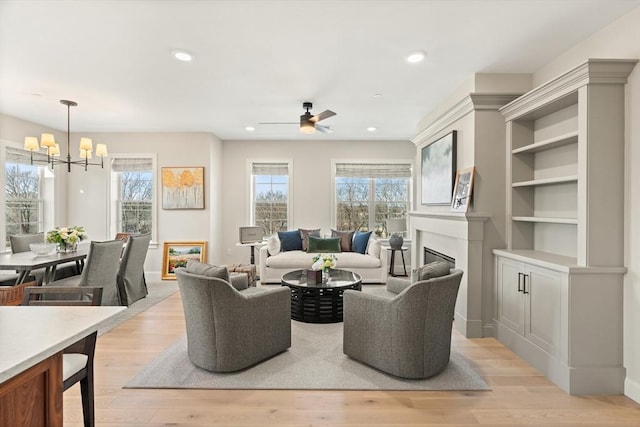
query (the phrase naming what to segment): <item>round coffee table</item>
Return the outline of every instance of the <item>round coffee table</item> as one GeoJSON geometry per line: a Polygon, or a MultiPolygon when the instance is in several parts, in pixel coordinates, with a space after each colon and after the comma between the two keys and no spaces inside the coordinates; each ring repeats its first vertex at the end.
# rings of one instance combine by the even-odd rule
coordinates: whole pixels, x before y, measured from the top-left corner
{"type": "Polygon", "coordinates": [[[291,290],[291,319],[309,323],[335,323],[343,321],[343,292],[348,289],[361,290],[362,279],[359,274],[341,269],[331,269],[329,275],[329,280],[325,283],[307,284],[307,270],[296,270],[283,275],[281,281],[283,286],[288,286],[291,290]]]}

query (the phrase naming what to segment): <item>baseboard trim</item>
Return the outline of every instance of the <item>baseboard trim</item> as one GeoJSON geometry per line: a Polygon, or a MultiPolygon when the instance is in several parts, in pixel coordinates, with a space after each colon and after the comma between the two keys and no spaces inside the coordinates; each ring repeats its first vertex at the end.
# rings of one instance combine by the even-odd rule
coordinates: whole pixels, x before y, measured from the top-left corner
{"type": "Polygon", "coordinates": [[[465,318],[460,314],[457,311],[454,315],[454,327],[459,331],[467,338],[483,338],[483,326],[481,320],[469,320],[465,318]]]}
{"type": "Polygon", "coordinates": [[[624,394],[631,399],[639,403],[640,403],[640,383],[631,379],[627,376],[624,383],[624,394]]]}

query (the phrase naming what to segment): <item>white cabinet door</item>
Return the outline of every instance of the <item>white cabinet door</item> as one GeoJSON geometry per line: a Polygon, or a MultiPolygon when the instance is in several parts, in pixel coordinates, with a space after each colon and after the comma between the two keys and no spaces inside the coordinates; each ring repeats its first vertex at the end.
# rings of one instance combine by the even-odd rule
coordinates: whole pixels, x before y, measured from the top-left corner
{"type": "Polygon", "coordinates": [[[523,293],[525,297],[525,331],[524,336],[550,354],[555,355],[559,354],[559,344],[561,323],[560,319],[561,313],[561,295],[562,277],[561,273],[531,265],[527,265],[523,293]]]}
{"type": "Polygon", "coordinates": [[[523,274],[525,271],[525,264],[503,257],[498,257],[497,264],[497,285],[498,321],[521,335],[525,334],[524,322],[525,318],[524,305],[522,287],[523,274]]]}

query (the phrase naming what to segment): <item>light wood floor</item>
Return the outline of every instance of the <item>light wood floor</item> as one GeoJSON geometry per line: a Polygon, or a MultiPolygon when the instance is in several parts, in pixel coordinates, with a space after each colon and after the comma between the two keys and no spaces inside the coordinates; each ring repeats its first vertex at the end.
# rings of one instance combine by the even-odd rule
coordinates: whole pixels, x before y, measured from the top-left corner
{"type": "MultiPolygon", "coordinates": [[[[583,425],[640,427],[640,405],[623,396],[600,396],[578,397],[568,395],[555,386],[494,339],[466,339],[459,334],[454,334],[454,344],[471,362],[493,390],[482,392],[286,391],[228,390],[134,390],[122,388],[136,373],[185,332],[180,295],[176,293],[167,299],[116,328],[98,339],[95,364],[96,378],[96,420],[98,426],[285,426],[289,427],[334,426],[364,427],[369,426],[466,426],[483,425],[520,426],[560,426],[583,425]]],[[[65,426],[82,426],[80,393],[77,385],[64,393],[64,412],[65,426]]]]}

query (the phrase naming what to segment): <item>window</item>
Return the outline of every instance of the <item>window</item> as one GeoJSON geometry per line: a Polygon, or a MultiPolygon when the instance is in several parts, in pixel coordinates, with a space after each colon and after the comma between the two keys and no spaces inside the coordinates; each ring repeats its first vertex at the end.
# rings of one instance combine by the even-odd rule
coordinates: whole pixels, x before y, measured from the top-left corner
{"type": "Polygon", "coordinates": [[[354,163],[336,163],[335,168],[336,226],[338,230],[373,230],[384,225],[386,219],[405,217],[410,205],[411,164],[396,163],[380,164],[354,163]]]}
{"type": "Polygon", "coordinates": [[[262,227],[266,236],[279,231],[287,230],[290,218],[290,210],[289,171],[290,167],[289,163],[263,163],[251,163],[251,183],[252,189],[251,212],[251,217],[253,225],[262,227]]]}
{"type": "Polygon", "coordinates": [[[47,166],[30,165],[30,155],[23,150],[7,148],[5,162],[5,227],[6,246],[9,246],[9,236],[15,234],[33,234],[43,231],[45,214],[44,215],[43,178],[47,166]]]}
{"type": "Polygon", "coordinates": [[[141,234],[152,233],[152,240],[154,240],[155,230],[155,158],[142,155],[138,157],[128,157],[122,156],[113,156],[111,167],[111,197],[112,201],[111,216],[111,231],[113,235],[117,233],[126,233],[141,234]]]}

